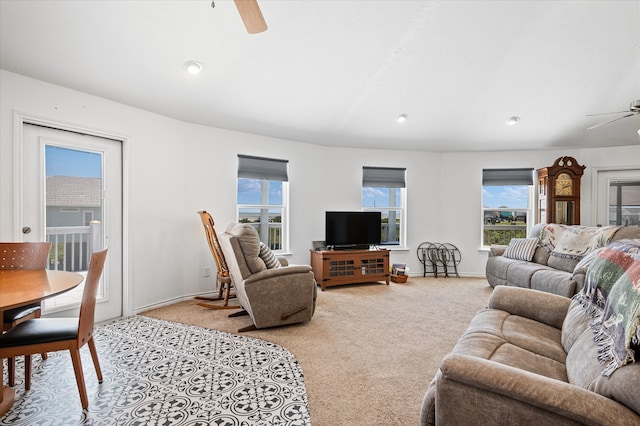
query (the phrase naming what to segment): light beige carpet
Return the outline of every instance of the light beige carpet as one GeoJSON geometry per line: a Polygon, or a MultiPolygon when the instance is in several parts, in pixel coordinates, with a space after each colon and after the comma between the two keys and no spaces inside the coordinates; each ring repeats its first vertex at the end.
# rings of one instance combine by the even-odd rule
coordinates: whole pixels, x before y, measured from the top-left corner
{"type": "MultiPolygon", "coordinates": [[[[319,291],[315,315],[309,323],[247,332],[242,335],[259,338],[284,346],[296,356],[303,370],[313,426],[344,425],[418,425],[421,403],[426,387],[435,374],[442,358],[449,352],[475,313],[485,306],[492,289],[484,278],[411,278],[405,284],[392,283],[388,286],[378,283],[332,287],[323,292],[319,291]]],[[[252,324],[249,317],[227,318],[231,311],[211,310],[196,305],[197,301],[191,300],[145,312],[148,316],[235,333],[237,329],[252,324]]]]}

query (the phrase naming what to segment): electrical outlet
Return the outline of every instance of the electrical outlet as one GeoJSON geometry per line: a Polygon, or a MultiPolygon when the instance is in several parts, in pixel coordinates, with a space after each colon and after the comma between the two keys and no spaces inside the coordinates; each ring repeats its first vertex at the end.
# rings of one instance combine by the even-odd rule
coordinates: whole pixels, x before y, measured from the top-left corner
{"type": "Polygon", "coordinates": [[[211,268],[209,267],[204,267],[203,270],[203,277],[207,277],[211,276],[211,268]]]}

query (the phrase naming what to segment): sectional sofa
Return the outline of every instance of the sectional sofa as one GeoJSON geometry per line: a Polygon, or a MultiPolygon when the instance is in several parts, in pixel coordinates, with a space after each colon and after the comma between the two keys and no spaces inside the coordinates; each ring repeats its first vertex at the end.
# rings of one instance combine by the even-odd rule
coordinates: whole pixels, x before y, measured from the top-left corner
{"type": "Polygon", "coordinates": [[[569,297],[582,290],[586,269],[584,259],[588,260],[589,256],[598,248],[605,247],[609,242],[625,239],[640,239],[640,227],[598,227],[572,226],[556,224],[538,224],[533,227],[530,238],[512,240],[509,246],[491,246],[486,266],[486,277],[492,288],[501,285],[529,288],[569,297]]]}
{"type": "Polygon", "coordinates": [[[640,426],[640,271],[640,240],[623,240],[597,251],[588,263],[584,288],[572,299],[542,291],[500,285],[493,290],[488,306],[476,315],[450,354],[445,357],[435,377],[428,387],[422,405],[421,426],[441,425],[567,425],[640,426]]]}

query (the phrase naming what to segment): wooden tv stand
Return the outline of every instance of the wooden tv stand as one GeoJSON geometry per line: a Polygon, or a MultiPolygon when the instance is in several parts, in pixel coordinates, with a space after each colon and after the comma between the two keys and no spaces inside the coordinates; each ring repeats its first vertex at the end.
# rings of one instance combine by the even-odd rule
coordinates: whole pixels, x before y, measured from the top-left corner
{"type": "Polygon", "coordinates": [[[321,286],[322,292],[327,287],[356,283],[364,283],[368,282],[385,281],[388,286],[390,278],[389,261],[389,250],[333,250],[317,251],[311,250],[311,264],[315,279],[321,286]]]}

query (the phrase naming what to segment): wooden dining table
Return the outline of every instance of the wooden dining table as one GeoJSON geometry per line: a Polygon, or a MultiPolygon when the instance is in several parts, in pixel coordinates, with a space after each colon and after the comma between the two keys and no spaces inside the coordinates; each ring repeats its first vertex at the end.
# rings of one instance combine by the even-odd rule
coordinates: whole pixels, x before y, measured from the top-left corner
{"type": "MultiPolygon", "coordinates": [[[[38,302],[73,289],[83,282],[84,276],[75,272],[39,270],[0,270],[0,319],[4,311],[38,302]]],[[[6,413],[12,406],[15,396],[13,388],[3,385],[3,363],[0,359],[0,416],[6,413]]]]}

